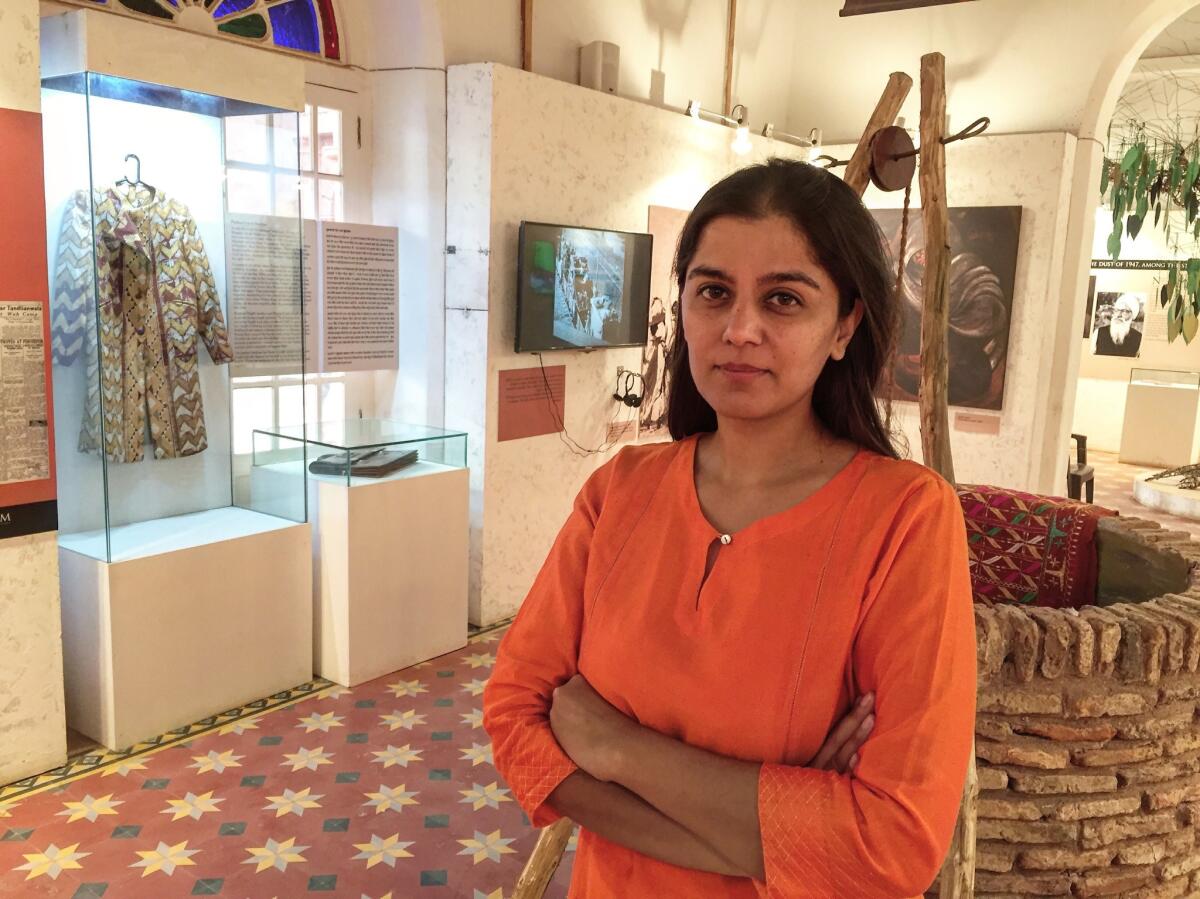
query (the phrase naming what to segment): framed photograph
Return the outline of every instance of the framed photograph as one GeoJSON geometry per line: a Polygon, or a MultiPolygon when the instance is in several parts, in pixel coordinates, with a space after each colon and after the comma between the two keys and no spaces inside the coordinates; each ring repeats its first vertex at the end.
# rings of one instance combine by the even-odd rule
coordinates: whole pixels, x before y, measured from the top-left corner
{"type": "Polygon", "coordinates": [[[1119,292],[1101,291],[1096,293],[1092,340],[1092,351],[1094,355],[1132,357],[1139,357],[1145,327],[1147,294],[1138,292],[1119,292]]]}

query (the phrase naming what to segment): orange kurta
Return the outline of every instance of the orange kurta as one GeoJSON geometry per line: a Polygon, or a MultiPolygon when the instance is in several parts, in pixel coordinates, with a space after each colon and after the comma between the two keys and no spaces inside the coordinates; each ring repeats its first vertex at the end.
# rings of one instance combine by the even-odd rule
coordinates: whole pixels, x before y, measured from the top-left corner
{"type": "Polygon", "coordinates": [[[645,726],[709,751],[762,764],[757,797],[767,882],[678,869],[583,831],[574,862],[571,899],[655,899],[770,896],[792,899],[899,899],[918,895],[932,882],[949,845],[968,762],[975,716],[975,641],[964,522],[956,494],[948,484],[924,467],[862,451],[826,485],[799,505],[751,524],[723,545],[707,580],[703,577],[709,548],[719,535],[703,516],[694,487],[695,437],[674,443],[627,448],[589,478],[503,644],[485,694],[484,724],[493,741],[495,764],[534,823],[545,826],[558,816],[544,800],[576,767],[558,745],[547,722],[551,691],[578,671],[610,703],[645,726]],[[859,695],[876,692],[876,723],[853,777],[803,767],[859,695]]]}

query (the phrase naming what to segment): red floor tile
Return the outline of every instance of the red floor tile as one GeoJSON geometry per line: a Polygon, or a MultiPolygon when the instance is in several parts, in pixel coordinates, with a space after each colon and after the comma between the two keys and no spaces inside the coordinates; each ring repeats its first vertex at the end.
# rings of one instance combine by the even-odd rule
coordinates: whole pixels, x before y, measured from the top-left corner
{"type": "MultiPolygon", "coordinates": [[[[249,899],[304,896],[507,899],[537,837],[491,763],[490,743],[480,723],[482,690],[493,664],[496,633],[461,651],[350,690],[336,688],[291,706],[257,715],[55,789],[0,804],[0,896],[143,899],[209,895],[249,899]]],[[[571,858],[569,852],[546,897],[565,898],[571,858]]]]}

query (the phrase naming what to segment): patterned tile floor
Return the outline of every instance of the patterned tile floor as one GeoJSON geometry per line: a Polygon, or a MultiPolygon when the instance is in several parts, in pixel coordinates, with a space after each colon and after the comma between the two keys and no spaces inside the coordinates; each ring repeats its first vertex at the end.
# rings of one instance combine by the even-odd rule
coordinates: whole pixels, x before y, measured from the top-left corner
{"type": "Polygon", "coordinates": [[[1116,453],[1089,450],[1088,461],[1095,469],[1095,504],[1119,511],[1124,516],[1141,518],[1157,522],[1166,527],[1191,533],[1194,539],[1200,536],[1200,522],[1160,512],[1143,506],[1134,499],[1132,492],[1132,482],[1138,475],[1161,470],[1120,463],[1116,453]]]}
{"type": "MultiPolygon", "coordinates": [[[[81,899],[164,899],[187,896],[294,899],[308,895],[395,899],[507,899],[537,836],[492,765],[490,744],[481,724],[481,697],[500,634],[492,631],[460,651],[349,690],[321,681],[222,715],[119,754],[86,757],[45,776],[0,789],[0,896],[81,899]]],[[[568,853],[546,897],[565,898],[572,856],[568,853]]]]}

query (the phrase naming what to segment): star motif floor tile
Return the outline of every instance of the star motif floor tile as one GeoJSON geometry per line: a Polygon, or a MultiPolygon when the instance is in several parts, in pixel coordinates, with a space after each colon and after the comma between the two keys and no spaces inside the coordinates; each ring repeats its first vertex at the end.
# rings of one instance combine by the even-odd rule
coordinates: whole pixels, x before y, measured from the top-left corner
{"type": "MultiPolygon", "coordinates": [[[[391,899],[444,896],[450,899],[508,899],[537,836],[493,766],[491,745],[482,726],[482,690],[495,660],[496,641],[485,638],[446,656],[347,690],[320,681],[235,709],[151,741],[0,790],[0,896],[45,895],[73,899],[167,899],[190,896],[218,896],[251,899],[321,895],[391,899]]],[[[571,864],[569,852],[545,896],[565,899],[571,864]]]]}

